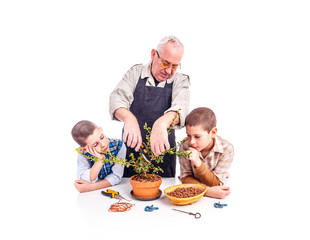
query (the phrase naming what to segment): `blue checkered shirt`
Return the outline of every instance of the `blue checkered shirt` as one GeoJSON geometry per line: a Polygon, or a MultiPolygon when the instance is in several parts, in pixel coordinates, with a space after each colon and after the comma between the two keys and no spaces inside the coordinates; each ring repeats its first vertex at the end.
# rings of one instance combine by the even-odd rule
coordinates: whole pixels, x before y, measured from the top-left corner
{"type": "MultiPolygon", "coordinates": [[[[109,148],[110,152],[114,154],[114,156],[117,156],[118,153],[121,148],[123,143],[121,140],[117,139],[112,139],[108,138],[109,142],[109,148]]],[[[103,179],[112,172],[112,168],[114,165],[114,163],[113,163],[108,162],[104,163],[98,175],[98,177],[99,179],[103,179]]],[[[88,163],[89,162],[91,168],[94,164],[96,162],[87,158],[88,163]]],[[[90,157],[92,157],[94,156],[87,152],[83,152],[83,155],[90,157]]],[[[104,158],[109,159],[109,155],[106,154],[104,158]]]]}

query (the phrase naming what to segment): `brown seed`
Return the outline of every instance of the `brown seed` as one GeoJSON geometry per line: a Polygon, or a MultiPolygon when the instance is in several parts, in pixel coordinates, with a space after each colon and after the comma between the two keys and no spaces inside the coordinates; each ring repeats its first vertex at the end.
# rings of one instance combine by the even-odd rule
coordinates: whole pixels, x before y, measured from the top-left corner
{"type": "Polygon", "coordinates": [[[168,193],[166,193],[170,196],[178,198],[188,198],[193,197],[202,193],[203,191],[204,190],[199,188],[193,187],[179,187],[181,188],[176,188],[175,190],[168,193]]]}

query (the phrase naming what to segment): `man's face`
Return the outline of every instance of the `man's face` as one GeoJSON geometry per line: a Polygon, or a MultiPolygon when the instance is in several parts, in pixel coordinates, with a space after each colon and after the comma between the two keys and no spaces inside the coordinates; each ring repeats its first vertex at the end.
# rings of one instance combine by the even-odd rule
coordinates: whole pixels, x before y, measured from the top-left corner
{"type": "Polygon", "coordinates": [[[194,148],[198,151],[200,152],[203,150],[208,150],[213,147],[213,140],[214,136],[216,133],[216,128],[214,128],[209,132],[211,133],[209,133],[200,126],[188,126],[187,124],[186,129],[187,136],[188,142],[190,147],[194,148]],[[214,129],[215,129],[215,133],[214,130],[214,129]]]}
{"type": "Polygon", "coordinates": [[[109,149],[109,143],[108,139],[104,134],[101,128],[96,128],[93,133],[92,135],[88,136],[88,137],[85,141],[86,145],[95,149],[98,153],[102,154],[102,148],[103,148],[108,151],[109,149]]]}
{"type": "Polygon", "coordinates": [[[153,49],[151,53],[152,62],[152,68],[151,70],[153,75],[156,79],[156,80],[160,82],[164,81],[173,76],[177,69],[173,69],[179,65],[183,56],[184,51],[183,47],[177,46],[172,43],[168,42],[164,47],[162,51],[158,52],[157,53],[155,49],[153,49]]]}

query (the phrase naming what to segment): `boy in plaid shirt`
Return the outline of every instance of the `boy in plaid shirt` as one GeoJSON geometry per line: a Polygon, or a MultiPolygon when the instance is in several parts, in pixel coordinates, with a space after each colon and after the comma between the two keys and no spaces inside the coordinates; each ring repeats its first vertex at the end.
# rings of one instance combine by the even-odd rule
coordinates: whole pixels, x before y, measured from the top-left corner
{"type": "Polygon", "coordinates": [[[84,120],[77,123],[73,128],[71,132],[73,138],[80,146],[77,161],[77,174],[78,180],[75,181],[75,186],[79,192],[85,192],[99,189],[118,184],[120,182],[123,175],[124,167],[119,164],[109,163],[111,162],[103,163],[100,161],[89,160],[92,158],[103,159],[109,158],[109,155],[103,153],[103,149],[112,153],[118,158],[126,159],[126,148],[121,140],[108,138],[103,134],[102,128],[98,128],[95,124],[86,120],[84,120]]]}
{"type": "Polygon", "coordinates": [[[215,114],[210,108],[201,107],[193,110],[186,118],[185,123],[186,127],[187,139],[180,147],[181,152],[186,151],[191,153],[189,158],[179,157],[180,167],[180,178],[183,183],[202,183],[208,186],[205,196],[217,198],[224,198],[230,194],[230,188],[225,186],[225,183],[229,176],[229,169],[232,163],[234,154],[234,147],[226,140],[217,135],[216,120],[215,114]]]}

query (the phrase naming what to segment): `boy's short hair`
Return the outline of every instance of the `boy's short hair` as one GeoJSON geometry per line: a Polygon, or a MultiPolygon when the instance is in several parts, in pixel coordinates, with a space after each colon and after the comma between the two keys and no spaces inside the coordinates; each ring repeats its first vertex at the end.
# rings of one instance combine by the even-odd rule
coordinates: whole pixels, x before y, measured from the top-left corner
{"type": "Polygon", "coordinates": [[[209,133],[210,133],[211,129],[215,127],[216,127],[216,117],[214,113],[211,109],[204,107],[200,107],[191,111],[188,115],[185,120],[185,125],[192,126],[200,126],[209,133]]]}
{"type": "Polygon", "coordinates": [[[93,122],[86,120],[81,120],[83,121],[79,121],[72,129],[71,133],[74,140],[82,147],[83,147],[86,145],[85,140],[93,133],[96,128],[98,128],[93,122]]]}

